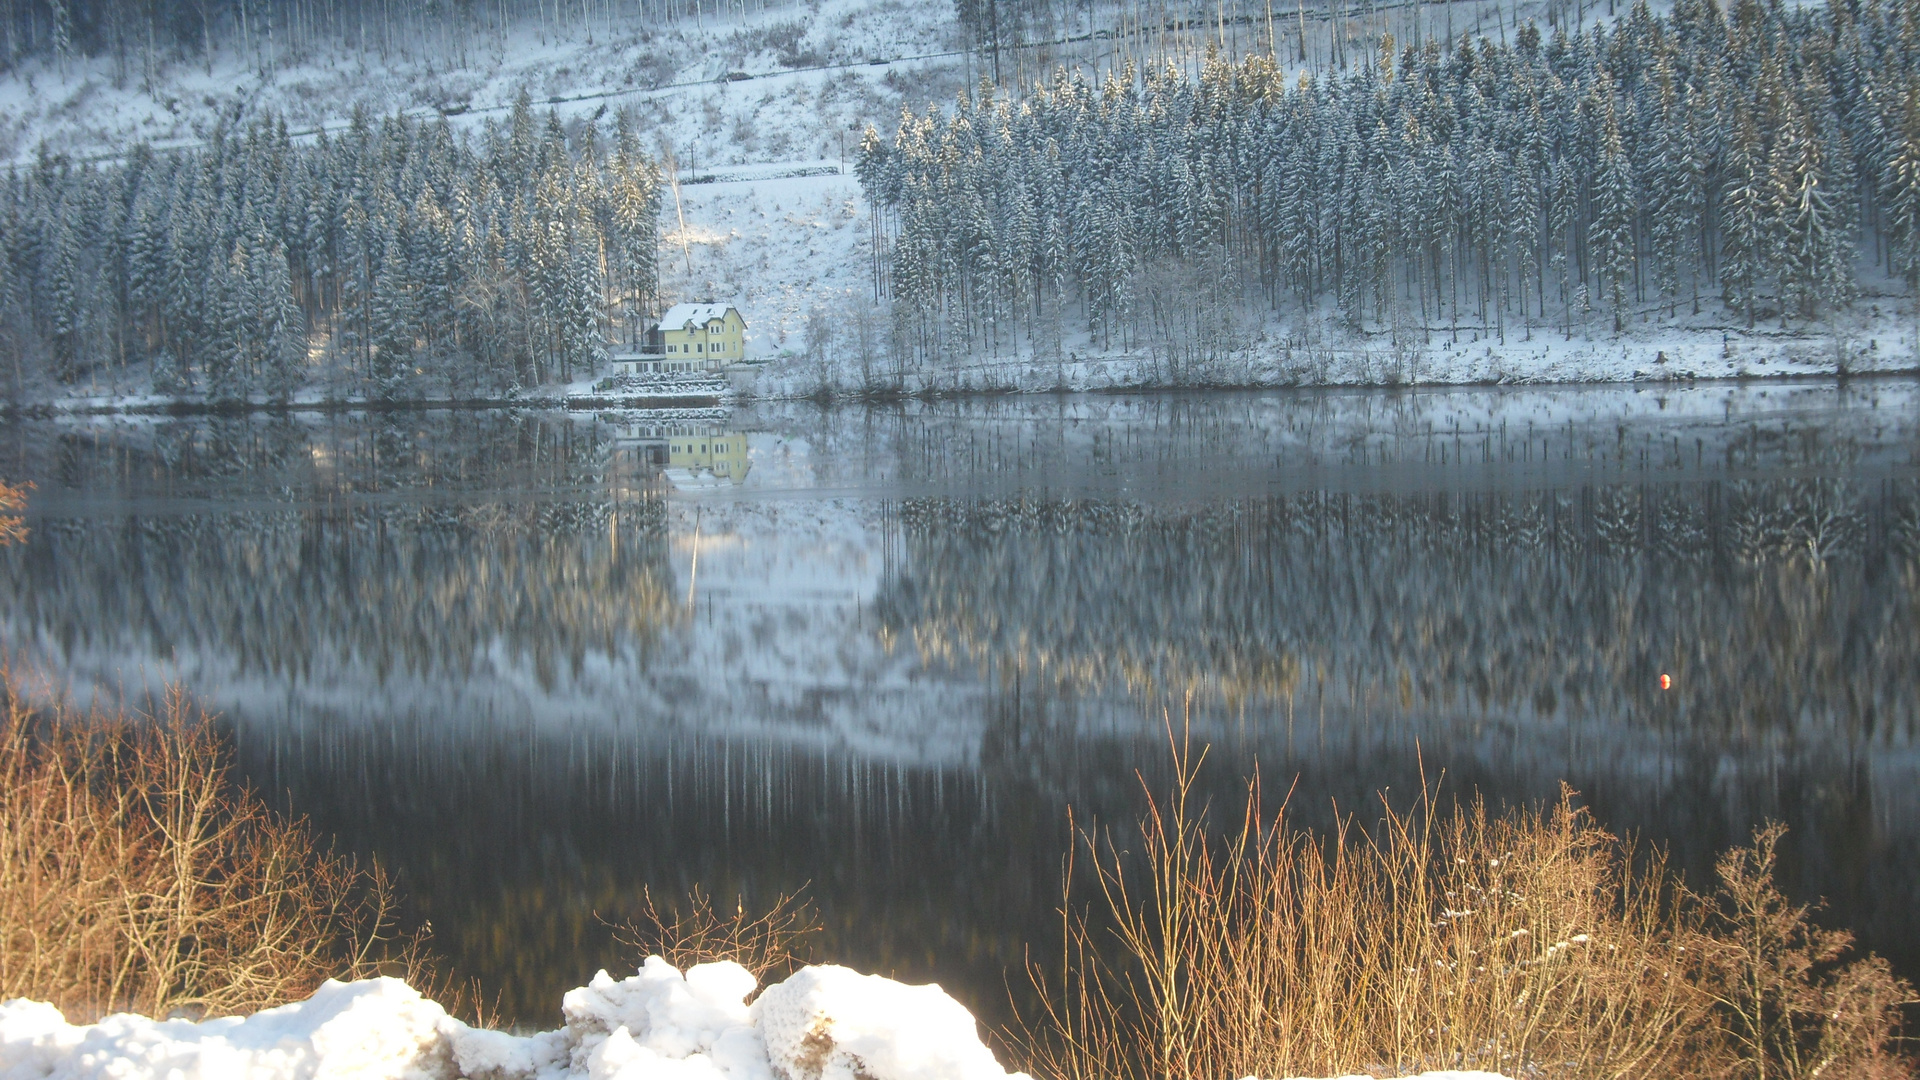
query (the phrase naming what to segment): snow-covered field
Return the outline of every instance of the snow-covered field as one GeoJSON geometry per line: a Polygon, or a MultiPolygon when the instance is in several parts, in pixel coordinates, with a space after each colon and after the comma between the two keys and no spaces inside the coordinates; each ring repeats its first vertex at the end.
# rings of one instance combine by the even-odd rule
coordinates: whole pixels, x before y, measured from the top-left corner
{"type": "MultiPolygon", "coordinates": [[[[673,296],[732,298],[749,321],[749,349],[763,358],[785,358],[765,393],[807,393],[815,387],[808,381],[817,364],[807,358],[806,324],[817,313],[839,329],[835,337],[854,342],[859,320],[868,319],[869,333],[878,333],[871,274],[871,218],[852,171],[840,175],[837,162],[816,161],[778,170],[730,170],[717,182],[681,185],[678,199],[687,221],[683,230],[673,204],[664,209],[661,272],[664,290],[673,296]],[[768,171],[814,173],[773,177],[757,175],[768,171]]],[[[847,379],[857,378],[857,354],[849,354],[844,365],[847,379]]]]}
{"type": "MultiPolygon", "coordinates": [[[[22,999],[0,1004],[0,1080],[455,1080],[563,1080],[993,1080],[1010,1076],[980,1039],[973,1015],[935,985],[912,986],[834,966],[808,967],[758,993],[755,976],[731,961],[697,965],[683,973],[654,956],[633,976],[616,981],[605,972],[563,997],[563,1028],[527,1036],[469,1027],[399,980],[388,978],[349,983],[329,981],[307,1001],[248,1015],[197,1022],[114,1015],[92,1025],[70,1025],[55,1007],[22,999]]],[[[1426,1080],[1498,1080],[1490,1073],[1434,1072],[1426,1080]]]]}

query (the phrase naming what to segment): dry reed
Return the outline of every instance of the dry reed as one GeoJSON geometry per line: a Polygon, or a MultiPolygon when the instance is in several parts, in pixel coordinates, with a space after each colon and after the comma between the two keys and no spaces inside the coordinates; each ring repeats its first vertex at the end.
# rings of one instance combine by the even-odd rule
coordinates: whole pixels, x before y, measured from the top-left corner
{"type": "Polygon", "coordinates": [[[5,700],[0,711],[0,999],[23,996],[52,1002],[75,1019],[128,1010],[153,1016],[234,1014],[301,999],[328,977],[363,977],[378,972],[423,977],[419,940],[396,937],[394,894],[378,867],[364,867],[321,848],[303,822],[278,815],[234,776],[226,746],[210,718],[170,689],[155,716],[29,708],[11,671],[0,668],[5,700]]]}
{"type": "Polygon", "coordinates": [[[1069,863],[1060,952],[1052,963],[1028,965],[1041,1005],[1017,1024],[1013,1039],[1038,1077],[1072,1080],[1279,1077],[1364,1072],[1379,1076],[1446,1068],[1488,1069],[1513,1076],[1830,1078],[1907,1076],[1912,1065],[1896,1056],[1899,1008],[1913,993],[1874,958],[1846,963],[1847,936],[1819,930],[1771,884],[1776,827],[1720,861],[1721,889],[1711,898],[1688,892],[1657,851],[1638,851],[1601,829],[1566,789],[1551,808],[1491,814],[1482,803],[1443,805],[1429,786],[1404,810],[1386,803],[1371,829],[1347,820],[1323,837],[1262,812],[1258,782],[1249,785],[1240,820],[1216,831],[1195,801],[1195,780],[1205,753],[1173,736],[1174,784],[1166,796],[1149,799],[1130,855],[1112,835],[1082,832],[1076,851],[1090,861],[1078,893],[1069,863]]]}

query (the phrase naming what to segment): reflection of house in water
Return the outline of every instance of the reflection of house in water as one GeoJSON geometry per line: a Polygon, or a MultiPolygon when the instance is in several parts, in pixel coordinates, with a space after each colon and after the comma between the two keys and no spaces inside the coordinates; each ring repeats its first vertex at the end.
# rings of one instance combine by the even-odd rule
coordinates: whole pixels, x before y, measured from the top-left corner
{"type": "Polygon", "coordinates": [[[615,438],[619,453],[643,472],[663,474],[674,486],[685,490],[742,484],[750,468],[746,435],[712,423],[686,422],[643,422],[626,425],[615,438]]]}

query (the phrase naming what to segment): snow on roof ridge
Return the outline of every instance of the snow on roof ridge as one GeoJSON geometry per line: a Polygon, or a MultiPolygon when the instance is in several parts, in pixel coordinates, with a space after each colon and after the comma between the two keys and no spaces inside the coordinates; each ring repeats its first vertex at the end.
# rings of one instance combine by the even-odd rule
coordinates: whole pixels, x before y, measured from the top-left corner
{"type": "Polygon", "coordinates": [[[737,310],[735,305],[728,303],[678,303],[669,308],[662,316],[660,322],[663,327],[679,327],[688,322],[701,322],[723,317],[728,310],[737,310]]]}

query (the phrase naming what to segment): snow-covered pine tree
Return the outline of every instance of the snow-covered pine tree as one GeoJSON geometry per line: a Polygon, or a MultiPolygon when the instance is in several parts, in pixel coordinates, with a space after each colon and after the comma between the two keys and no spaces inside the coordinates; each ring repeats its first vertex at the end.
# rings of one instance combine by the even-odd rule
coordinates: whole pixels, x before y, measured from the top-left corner
{"type": "Polygon", "coordinates": [[[1774,203],[1759,136],[1748,110],[1738,106],[1725,151],[1720,209],[1720,280],[1728,307],[1744,315],[1749,330],[1754,324],[1759,304],[1758,288],[1767,267],[1772,263],[1774,248],[1774,203]]]}
{"type": "Polygon", "coordinates": [[[244,245],[236,241],[224,257],[215,263],[204,296],[208,313],[200,356],[204,388],[209,400],[217,403],[230,404],[244,401],[248,389],[243,366],[246,361],[246,334],[250,318],[247,290],[247,257],[244,245]]]}
{"type": "Polygon", "coordinates": [[[43,293],[48,334],[51,346],[54,378],[63,383],[70,383],[79,376],[85,315],[82,309],[80,254],[75,225],[66,214],[57,214],[52,223],[43,293]]]}
{"type": "Polygon", "coordinates": [[[1594,182],[1594,221],[1589,233],[1594,265],[1613,320],[1613,333],[1623,332],[1631,298],[1634,269],[1637,261],[1635,223],[1639,198],[1623,145],[1616,116],[1609,110],[1604,120],[1598,172],[1594,182]]]}
{"type": "Polygon", "coordinates": [[[1811,118],[1797,113],[1777,136],[1772,157],[1771,182],[1778,224],[1778,276],[1784,320],[1789,304],[1806,319],[1850,299],[1854,289],[1852,265],[1854,252],[1845,205],[1845,185],[1834,183],[1831,159],[1811,118]]]}
{"type": "Polygon", "coordinates": [[[1920,290],[1920,86],[1907,91],[1899,129],[1891,156],[1882,172],[1879,191],[1883,218],[1888,236],[1889,268],[1902,279],[1910,290],[1920,290]]]}
{"type": "Polygon", "coordinates": [[[301,388],[308,357],[308,341],[303,313],[294,296],[286,251],[277,241],[266,241],[251,265],[254,315],[259,324],[260,343],[261,387],[272,402],[286,403],[301,388]]]}

